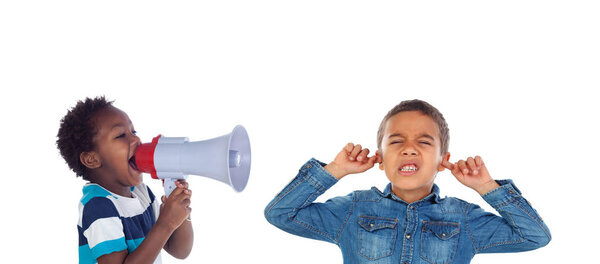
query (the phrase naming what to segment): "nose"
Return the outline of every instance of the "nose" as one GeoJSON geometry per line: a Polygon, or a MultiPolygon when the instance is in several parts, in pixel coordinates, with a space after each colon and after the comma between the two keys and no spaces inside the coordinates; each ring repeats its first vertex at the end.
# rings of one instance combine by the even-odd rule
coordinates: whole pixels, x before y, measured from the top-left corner
{"type": "Polygon", "coordinates": [[[406,144],[404,148],[401,150],[401,154],[404,156],[417,156],[418,154],[418,153],[414,147],[410,144],[406,144]]]}
{"type": "Polygon", "coordinates": [[[137,135],[133,134],[132,136],[131,145],[135,147],[139,146],[140,144],[141,146],[141,141],[139,137],[137,135]]]}

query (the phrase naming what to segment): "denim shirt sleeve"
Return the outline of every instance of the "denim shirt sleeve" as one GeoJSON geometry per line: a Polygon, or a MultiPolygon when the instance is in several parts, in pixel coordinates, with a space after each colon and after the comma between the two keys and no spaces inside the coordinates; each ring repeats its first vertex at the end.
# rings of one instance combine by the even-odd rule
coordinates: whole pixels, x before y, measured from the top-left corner
{"type": "Polygon", "coordinates": [[[519,191],[511,180],[499,180],[500,187],[497,188],[483,195],[484,200],[492,206],[502,217],[484,211],[479,207],[475,205],[469,210],[468,215],[467,230],[477,253],[517,252],[531,250],[542,247],[549,243],[551,238],[550,231],[536,211],[531,206],[528,201],[524,199],[519,191]]]}
{"type": "Polygon", "coordinates": [[[265,217],[270,223],[283,230],[289,233],[309,238],[321,240],[337,244],[342,231],[351,213],[352,203],[352,195],[337,197],[329,200],[324,203],[314,203],[312,202],[338,181],[322,167],[326,164],[320,162],[313,158],[302,166],[297,176],[269,203],[265,209],[265,217]]]}

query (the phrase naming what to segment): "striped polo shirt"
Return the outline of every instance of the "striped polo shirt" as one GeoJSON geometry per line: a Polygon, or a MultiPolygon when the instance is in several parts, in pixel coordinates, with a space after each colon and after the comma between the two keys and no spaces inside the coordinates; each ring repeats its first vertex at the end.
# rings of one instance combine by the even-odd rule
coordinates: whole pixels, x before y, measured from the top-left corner
{"type": "MultiPolygon", "coordinates": [[[[103,255],[128,249],[129,254],[140,245],[158,218],[159,204],[150,189],[143,183],[137,186],[131,187],[132,198],[120,196],[109,191],[97,184],[88,183],[83,188],[83,196],[79,204],[79,220],[78,224],[79,242],[79,263],[97,263],[97,258],[103,255]]],[[[160,253],[154,263],[161,263],[160,253]]]]}

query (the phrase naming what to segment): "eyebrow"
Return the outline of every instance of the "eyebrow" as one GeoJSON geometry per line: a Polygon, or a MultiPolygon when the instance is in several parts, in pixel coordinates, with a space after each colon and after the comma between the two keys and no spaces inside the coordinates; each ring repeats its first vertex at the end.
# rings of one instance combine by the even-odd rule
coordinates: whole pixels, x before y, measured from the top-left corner
{"type": "Polygon", "coordinates": [[[130,123],[128,124],[122,122],[118,122],[120,123],[114,124],[111,128],[111,130],[118,127],[127,127],[128,125],[132,125],[132,122],[128,122],[130,123]]]}
{"type": "MultiPolygon", "coordinates": [[[[435,138],[432,136],[426,133],[422,133],[416,138],[427,138],[433,141],[435,141],[435,138]]],[[[396,134],[391,134],[388,138],[396,137],[400,137],[404,138],[405,136],[399,133],[394,133],[396,134]]]]}
{"type": "Polygon", "coordinates": [[[397,133],[393,134],[392,134],[388,136],[388,138],[397,137],[405,137],[401,134],[397,133]]]}
{"type": "Polygon", "coordinates": [[[114,125],[110,128],[113,129],[119,127],[123,127],[127,126],[122,123],[118,123],[114,125]]]}

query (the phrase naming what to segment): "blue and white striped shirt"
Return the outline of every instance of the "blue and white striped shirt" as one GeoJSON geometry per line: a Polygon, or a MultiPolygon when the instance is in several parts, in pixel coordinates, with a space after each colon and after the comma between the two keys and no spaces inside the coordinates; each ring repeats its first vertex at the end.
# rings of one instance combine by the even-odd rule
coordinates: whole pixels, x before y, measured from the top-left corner
{"type": "MultiPolygon", "coordinates": [[[[111,192],[96,184],[88,183],[83,188],[83,196],[79,205],[79,220],[78,224],[79,242],[79,263],[97,263],[97,258],[103,255],[128,249],[129,254],[140,245],[158,218],[159,204],[150,189],[144,184],[132,187],[132,198],[120,196],[111,192]]],[[[160,253],[154,263],[161,263],[160,253]]]]}

